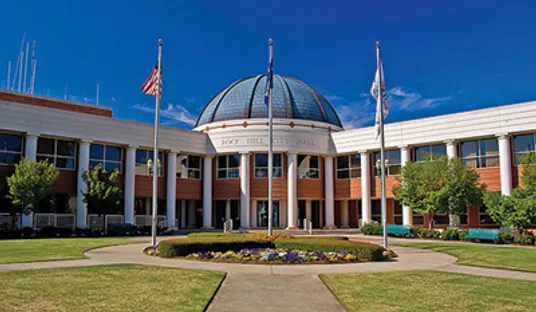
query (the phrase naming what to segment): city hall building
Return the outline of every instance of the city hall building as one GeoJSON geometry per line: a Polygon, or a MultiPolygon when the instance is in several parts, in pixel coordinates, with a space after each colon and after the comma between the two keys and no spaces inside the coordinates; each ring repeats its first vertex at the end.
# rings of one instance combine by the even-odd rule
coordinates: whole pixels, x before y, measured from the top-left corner
{"type": "MultiPolygon", "coordinates": [[[[112,223],[150,224],[152,183],[147,164],[152,155],[153,125],[114,118],[112,109],[0,90],[0,176],[7,176],[21,158],[48,159],[61,171],[52,189],[52,196],[43,202],[34,214],[22,216],[21,226],[40,228],[46,226],[85,227],[104,227],[112,223]],[[81,173],[101,163],[107,171],[117,170],[124,197],[122,211],[101,217],[84,203],[82,196],[85,188],[81,173]]],[[[179,228],[222,228],[224,221],[232,218],[235,228],[267,228],[268,168],[268,122],[264,96],[265,74],[236,81],[218,93],[206,104],[193,131],[161,126],[159,139],[158,220],[161,225],[179,228]]],[[[275,75],[273,96],[274,136],[273,223],[276,228],[301,228],[305,219],[311,220],[314,228],[355,228],[361,222],[381,221],[380,182],[376,163],[379,158],[379,145],[372,127],[345,130],[334,108],[321,94],[299,80],[275,75]]],[[[416,213],[394,201],[392,188],[406,161],[420,161],[424,152],[460,157],[465,164],[476,169],[489,190],[508,194],[519,184],[521,171],[516,156],[526,151],[535,151],[536,115],[536,101],[439,116],[385,124],[387,171],[387,223],[423,226],[429,222],[429,216],[416,213]]],[[[495,226],[482,207],[472,207],[459,220],[462,227],[486,227],[495,226]]],[[[9,201],[3,195],[0,199],[0,220],[6,220],[10,207],[9,201]]],[[[436,215],[434,220],[437,226],[447,226],[449,216],[436,215]]]]}

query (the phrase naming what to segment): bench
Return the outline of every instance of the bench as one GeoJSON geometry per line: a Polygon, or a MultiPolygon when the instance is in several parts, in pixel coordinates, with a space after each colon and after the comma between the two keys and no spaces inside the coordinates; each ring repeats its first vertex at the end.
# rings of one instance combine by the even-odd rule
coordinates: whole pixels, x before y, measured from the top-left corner
{"type": "Polygon", "coordinates": [[[409,235],[410,233],[410,227],[402,225],[392,224],[387,224],[387,234],[390,235],[402,235],[400,236],[409,235]]]}
{"type": "Polygon", "coordinates": [[[468,234],[463,238],[466,240],[485,240],[489,241],[498,242],[499,236],[499,230],[493,229],[468,229],[468,234]]]}

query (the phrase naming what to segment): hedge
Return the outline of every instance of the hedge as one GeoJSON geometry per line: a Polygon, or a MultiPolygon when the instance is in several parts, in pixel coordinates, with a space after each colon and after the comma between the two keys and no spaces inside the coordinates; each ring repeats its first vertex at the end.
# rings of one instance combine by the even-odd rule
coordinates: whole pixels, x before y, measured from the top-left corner
{"type": "Polygon", "coordinates": [[[299,238],[288,240],[279,240],[275,241],[276,248],[293,248],[311,251],[334,252],[346,252],[356,254],[360,260],[377,261],[384,259],[383,253],[384,249],[378,245],[362,242],[350,241],[342,237],[334,237],[330,238],[299,238]]]}

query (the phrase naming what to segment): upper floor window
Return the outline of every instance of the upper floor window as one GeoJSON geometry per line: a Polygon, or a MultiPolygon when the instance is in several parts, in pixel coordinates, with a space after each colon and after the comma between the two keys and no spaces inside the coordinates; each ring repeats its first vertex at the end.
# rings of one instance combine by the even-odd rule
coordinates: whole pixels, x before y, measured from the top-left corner
{"type": "Polygon", "coordinates": [[[177,178],[194,179],[201,179],[201,157],[192,155],[177,155],[177,178]]]}
{"type": "Polygon", "coordinates": [[[231,155],[224,155],[218,156],[218,162],[217,175],[218,179],[238,179],[239,177],[240,155],[236,154],[231,155]]]}
{"type": "Polygon", "coordinates": [[[462,142],[461,145],[461,149],[462,159],[465,165],[474,168],[478,168],[499,167],[499,162],[498,143],[496,138],[491,139],[486,139],[462,142]]]}
{"type": "MultiPolygon", "coordinates": [[[[264,153],[255,154],[255,178],[268,178],[268,154],[264,153]]],[[[273,153],[273,178],[282,178],[282,155],[273,153]]]]}
{"type": "Polygon", "coordinates": [[[420,162],[425,161],[426,157],[437,156],[442,156],[447,154],[446,149],[446,145],[444,144],[436,144],[434,145],[430,145],[415,147],[415,161],[420,162]]]}
{"type": "MultiPolygon", "coordinates": [[[[401,168],[401,158],[400,149],[392,150],[385,151],[385,160],[386,176],[399,175],[401,168]]],[[[374,155],[375,164],[376,168],[375,172],[374,172],[376,176],[380,176],[380,160],[381,156],[380,152],[375,152],[374,155]]]]}
{"type": "Polygon", "coordinates": [[[49,163],[54,164],[58,169],[75,170],[76,156],[76,142],[57,139],[39,137],[38,140],[36,160],[40,160],[47,159],[49,163]]]}
{"type": "Polygon", "coordinates": [[[116,171],[121,172],[122,170],[122,148],[117,146],[113,146],[101,144],[91,144],[90,149],[90,159],[89,166],[92,170],[96,165],[101,164],[106,172],[116,171]]]}
{"type": "Polygon", "coordinates": [[[520,161],[520,156],[521,156],[527,152],[535,152],[535,134],[528,134],[524,135],[519,135],[514,137],[514,153],[516,164],[519,165],[520,161]]]}
{"type": "Polygon", "coordinates": [[[14,134],[0,133],[0,165],[11,165],[19,163],[22,157],[23,147],[23,143],[22,136],[14,134]]]}
{"type": "Polygon", "coordinates": [[[337,171],[337,179],[361,178],[361,163],[360,154],[353,154],[351,155],[338,156],[336,161],[337,171]]]}
{"type": "Polygon", "coordinates": [[[147,176],[151,176],[155,166],[158,167],[158,176],[163,176],[163,152],[159,151],[158,156],[158,161],[155,165],[154,160],[154,153],[152,150],[138,149],[136,151],[136,167],[135,169],[136,175],[147,176]],[[149,160],[151,160],[151,166],[149,166],[149,160]]]}
{"type": "Polygon", "coordinates": [[[298,163],[298,178],[303,179],[319,179],[320,174],[319,173],[319,156],[302,155],[297,155],[298,163]]]}

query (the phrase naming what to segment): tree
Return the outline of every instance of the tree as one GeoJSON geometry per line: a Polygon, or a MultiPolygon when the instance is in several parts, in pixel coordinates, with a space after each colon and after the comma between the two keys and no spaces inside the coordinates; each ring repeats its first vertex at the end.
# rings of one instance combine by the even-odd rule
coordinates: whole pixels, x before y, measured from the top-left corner
{"type": "Polygon", "coordinates": [[[435,214],[442,213],[452,215],[460,215],[466,212],[468,206],[473,206],[480,202],[483,187],[478,184],[479,175],[475,170],[464,165],[460,159],[456,158],[449,160],[447,156],[428,155],[423,162],[407,162],[401,171],[401,175],[397,179],[399,183],[393,187],[393,192],[395,199],[408,206],[413,210],[419,213],[430,215],[429,227],[433,228],[433,219],[435,214]]]}
{"type": "Polygon", "coordinates": [[[487,208],[487,212],[492,220],[499,225],[516,228],[521,234],[525,228],[536,222],[536,158],[534,153],[528,153],[520,157],[520,162],[523,168],[521,180],[523,185],[514,189],[510,196],[505,196],[495,192],[486,192],[484,195],[484,202],[487,208]]]}
{"type": "Polygon", "coordinates": [[[58,169],[46,160],[38,161],[29,160],[25,158],[20,163],[15,165],[15,170],[13,174],[7,178],[7,182],[9,190],[8,198],[11,199],[13,206],[17,207],[18,212],[29,214],[34,211],[37,211],[39,202],[45,198],[50,192],[52,186],[59,174],[58,169]]]}
{"type": "Polygon", "coordinates": [[[110,173],[104,172],[102,165],[98,164],[93,170],[86,171],[83,175],[83,179],[87,187],[87,191],[83,194],[85,203],[87,203],[92,212],[101,215],[120,213],[121,211],[122,192],[118,182],[118,172],[114,171],[110,173]]]}

